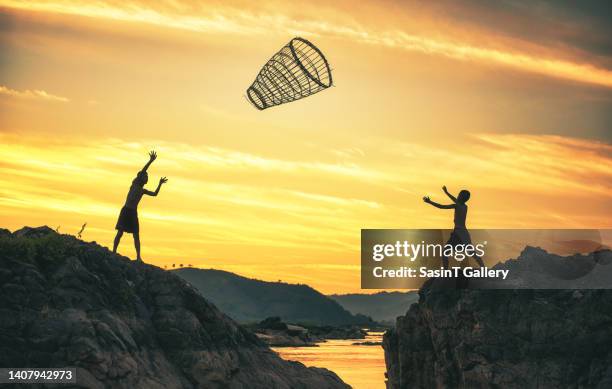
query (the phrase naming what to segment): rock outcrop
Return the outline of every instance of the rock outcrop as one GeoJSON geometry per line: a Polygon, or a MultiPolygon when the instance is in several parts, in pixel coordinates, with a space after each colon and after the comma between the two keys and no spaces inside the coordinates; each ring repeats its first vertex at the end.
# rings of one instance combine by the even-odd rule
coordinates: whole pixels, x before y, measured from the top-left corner
{"type": "Polygon", "coordinates": [[[612,284],[612,252],[608,249],[601,249],[588,254],[577,254],[566,256],[561,256],[549,253],[540,248],[527,246],[516,259],[512,259],[499,263],[492,267],[493,270],[505,270],[509,272],[506,280],[486,278],[470,280],[470,288],[475,289],[600,289],[610,288],[612,284]]]}
{"type": "MultiPolygon", "coordinates": [[[[409,308],[407,314],[397,319],[396,328],[385,335],[384,344],[389,389],[416,388],[612,388],[612,290],[599,289],[513,290],[450,289],[434,287],[436,280],[430,280],[420,291],[420,300],[409,308]]],[[[543,261],[542,253],[538,252],[539,259],[543,261]]]]}
{"type": "Polygon", "coordinates": [[[334,326],[304,326],[282,322],[279,317],[270,317],[257,324],[246,326],[250,329],[262,340],[271,347],[292,347],[317,346],[317,343],[324,342],[329,339],[365,339],[367,334],[366,330],[356,326],[332,327],[334,326]]]}
{"type": "Polygon", "coordinates": [[[151,265],[139,264],[117,255],[94,243],[85,243],[70,236],[58,234],[45,227],[0,234],[0,367],[58,367],[77,366],[78,387],[100,388],[349,388],[334,373],[325,369],[307,368],[299,363],[282,360],[252,333],[234,322],[210,303],[185,281],[173,274],[151,265]]]}

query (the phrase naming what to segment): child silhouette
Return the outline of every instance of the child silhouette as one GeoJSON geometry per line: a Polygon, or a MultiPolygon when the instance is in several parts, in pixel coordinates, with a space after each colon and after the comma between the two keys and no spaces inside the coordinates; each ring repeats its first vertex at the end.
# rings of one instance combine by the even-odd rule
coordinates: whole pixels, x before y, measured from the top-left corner
{"type": "Polygon", "coordinates": [[[137,261],[142,262],[140,251],[139,224],[137,209],[139,203],[143,195],[157,196],[163,184],[167,182],[166,176],[161,178],[155,191],[151,191],[144,189],[144,185],[148,182],[148,178],[147,169],[157,157],[156,151],[149,152],[149,160],[133,180],[126,198],[125,204],[122,208],[116,226],[117,233],[114,240],[113,252],[116,253],[120,240],[124,232],[133,234],[135,248],[137,255],[137,261]]]}
{"type": "MultiPolygon", "coordinates": [[[[471,237],[466,226],[466,220],[468,208],[466,204],[470,197],[470,192],[467,190],[461,190],[456,198],[448,192],[446,186],[441,187],[444,192],[453,202],[453,204],[443,205],[433,201],[427,196],[423,197],[423,201],[435,207],[442,209],[454,209],[454,228],[449,239],[446,244],[454,246],[461,244],[471,244],[471,237]]],[[[480,267],[484,267],[484,264],[481,258],[476,253],[473,257],[478,263],[480,267]]],[[[448,258],[444,256],[442,257],[444,269],[448,269],[448,258]]]]}

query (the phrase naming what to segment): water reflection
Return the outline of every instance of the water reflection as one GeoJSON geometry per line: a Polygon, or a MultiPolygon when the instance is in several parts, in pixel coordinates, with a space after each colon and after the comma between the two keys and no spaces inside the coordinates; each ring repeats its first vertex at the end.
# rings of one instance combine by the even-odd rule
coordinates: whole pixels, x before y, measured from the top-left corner
{"type": "Polygon", "coordinates": [[[354,343],[371,342],[381,343],[383,332],[369,332],[365,339],[341,340],[328,340],[327,342],[319,343],[319,347],[291,347],[273,348],[282,358],[300,362],[307,366],[323,367],[333,371],[348,384],[357,389],[385,389],[385,371],[384,352],[381,345],[362,345],[354,343]]]}

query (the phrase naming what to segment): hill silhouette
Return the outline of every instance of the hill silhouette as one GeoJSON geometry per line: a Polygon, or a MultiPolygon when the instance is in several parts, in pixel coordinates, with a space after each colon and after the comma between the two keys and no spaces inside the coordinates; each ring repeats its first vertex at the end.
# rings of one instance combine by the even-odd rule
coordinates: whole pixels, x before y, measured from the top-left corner
{"type": "Polygon", "coordinates": [[[410,306],[418,300],[418,294],[415,290],[410,292],[383,292],[372,294],[346,294],[342,295],[338,294],[328,296],[341,304],[345,308],[354,314],[362,314],[370,317],[377,322],[386,323],[394,323],[397,317],[405,314],[410,306]]]}
{"type": "Polygon", "coordinates": [[[338,303],[307,285],[278,282],[269,282],[243,277],[230,272],[209,269],[183,268],[171,271],[190,283],[199,290],[201,294],[214,303],[224,312],[239,322],[246,323],[258,322],[269,317],[277,316],[287,322],[318,325],[364,325],[370,323],[370,319],[362,315],[353,315],[338,303]]]}
{"type": "Polygon", "coordinates": [[[300,363],[282,360],[251,332],[234,322],[177,275],[154,266],[134,262],[94,243],[86,243],[68,235],[60,235],[47,227],[22,229],[13,233],[0,229],[0,367],[76,367],[78,387],[97,388],[220,388],[276,388],[280,389],[309,388],[349,388],[334,373],[324,369],[306,367],[300,363]]]}

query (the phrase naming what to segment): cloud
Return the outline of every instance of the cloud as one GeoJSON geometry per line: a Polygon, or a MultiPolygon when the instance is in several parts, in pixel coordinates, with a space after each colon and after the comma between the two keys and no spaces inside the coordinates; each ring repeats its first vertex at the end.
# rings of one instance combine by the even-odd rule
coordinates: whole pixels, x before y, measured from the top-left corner
{"type": "MultiPolygon", "coordinates": [[[[202,258],[215,258],[214,267],[221,268],[274,262],[278,264],[278,278],[295,281],[297,276],[291,269],[298,262],[314,267],[321,263],[337,266],[337,277],[349,285],[358,278],[358,273],[345,268],[358,258],[360,228],[438,228],[452,225],[452,214],[426,207],[420,198],[428,194],[438,201],[446,200],[438,188],[445,183],[453,192],[465,186],[473,192],[470,202],[470,227],[545,228],[610,227],[609,208],[612,198],[612,146],[591,140],[553,136],[476,134],[453,141],[452,145],[397,142],[375,138],[361,149],[350,168],[336,162],[338,158],[334,153],[324,152],[304,160],[295,157],[275,158],[242,150],[150,140],[128,142],[117,139],[72,139],[53,137],[0,134],[0,173],[7,183],[0,188],[0,217],[8,228],[39,224],[62,225],[64,229],[77,231],[85,220],[89,224],[87,238],[110,244],[117,215],[134,174],[145,163],[148,146],[156,143],[160,157],[150,169],[150,187],[160,175],[168,176],[170,180],[155,199],[143,198],[141,214],[148,242],[147,253],[153,263],[160,264],[179,255],[186,262],[203,265],[202,258]]],[[[335,282],[318,280],[313,272],[313,285],[323,289],[333,289],[335,282]]]]}
{"type": "Polygon", "coordinates": [[[27,99],[41,100],[55,102],[61,102],[63,103],[71,101],[68,98],[52,94],[47,92],[43,90],[15,90],[2,85],[0,85],[0,94],[16,98],[27,99]]]}
{"type": "Polygon", "coordinates": [[[416,193],[408,187],[429,181],[427,177],[434,177],[438,180],[483,189],[499,191],[516,191],[526,194],[541,196],[591,196],[600,200],[612,198],[612,146],[606,143],[577,138],[547,135],[505,134],[480,133],[467,135],[465,139],[452,145],[401,144],[388,151],[410,162],[414,174],[405,179],[402,186],[398,178],[396,189],[411,194],[416,193]]]}
{"type": "MultiPolygon", "coordinates": [[[[418,52],[429,55],[439,55],[458,60],[497,65],[546,76],[612,88],[612,71],[589,63],[566,59],[564,55],[556,57],[554,50],[547,50],[545,56],[526,48],[492,48],[467,39],[461,40],[461,36],[450,31],[430,29],[426,31],[410,31],[400,25],[389,28],[377,26],[371,23],[360,23],[347,17],[337,16],[344,13],[342,9],[336,9],[337,12],[327,12],[329,7],[321,7],[320,15],[311,11],[298,12],[289,6],[250,8],[213,5],[209,7],[197,6],[187,1],[181,1],[160,5],[151,5],[147,3],[132,2],[125,4],[103,1],[89,4],[59,0],[46,2],[34,1],[25,2],[10,0],[1,0],[0,4],[14,8],[142,23],[197,32],[250,35],[255,34],[262,35],[281,31],[285,34],[337,37],[361,43],[418,52]]],[[[587,34],[581,31],[580,36],[587,34]]]]}
{"type": "Polygon", "coordinates": [[[430,4],[423,4],[424,8],[434,17],[453,23],[459,23],[481,32],[480,36],[486,36],[487,40],[505,38],[535,44],[557,51],[579,50],[582,55],[591,56],[594,60],[596,56],[608,57],[607,64],[611,64],[609,57],[612,53],[612,37],[608,32],[612,20],[611,7],[604,2],[585,1],[581,2],[561,2],[553,0],[517,0],[496,2],[472,0],[440,0],[430,4]]]}
{"type": "MultiPolygon", "coordinates": [[[[372,145],[379,150],[377,157],[365,158],[350,167],[314,157],[312,161],[281,159],[214,147],[155,141],[162,156],[152,172],[169,176],[172,182],[167,187],[178,200],[160,199],[168,208],[151,215],[154,220],[176,222],[183,225],[223,228],[248,240],[251,235],[262,235],[255,240],[270,241],[275,233],[292,235],[298,231],[300,238],[324,238],[328,243],[344,236],[374,215],[381,220],[393,220],[398,209],[421,209],[420,197],[431,189],[432,184],[466,185],[475,192],[492,191],[498,195],[510,191],[522,194],[563,198],[580,196],[603,202],[612,198],[612,145],[588,140],[554,136],[475,134],[449,148],[416,143],[408,144],[387,143],[372,145]],[[396,196],[397,191],[411,195],[396,196]]],[[[147,147],[144,143],[129,143],[113,139],[84,143],[1,135],[0,151],[10,163],[0,164],[0,174],[12,179],[0,192],[2,202],[30,202],[32,208],[68,209],[72,197],[84,209],[101,211],[96,216],[107,217],[113,203],[123,196],[123,190],[141,164],[147,147]],[[90,190],[97,185],[106,189],[101,192],[90,190]],[[81,182],[90,182],[85,188],[81,182]]],[[[492,210],[513,215],[515,211],[499,208],[491,201],[492,210]]],[[[539,204],[524,204],[526,212],[536,212],[539,204]]],[[[580,214],[580,207],[577,203],[570,208],[580,214]]],[[[561,215],[566,208],[561,207],[554,212],[561,215]]],[[[294,237],[285,240],[298,244],[294,237]]]]}

